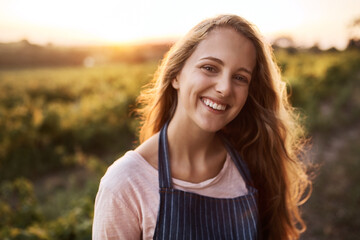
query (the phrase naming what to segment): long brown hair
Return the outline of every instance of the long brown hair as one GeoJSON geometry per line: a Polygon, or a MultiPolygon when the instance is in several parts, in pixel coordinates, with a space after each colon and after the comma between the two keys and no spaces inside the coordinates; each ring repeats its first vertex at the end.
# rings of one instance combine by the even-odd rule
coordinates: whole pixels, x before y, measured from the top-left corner
{"type": "Polygon", "coordinates": [[[139,111],[143,125],[140,130],[140,142],[144,141],[160,130],[163,125],[173,116],[177,103],[177,93],[170,83],[181,70],[185,62],[191,55],[199,44],[214,28],[225,27],[230,27],[251,40],[256,50],[256,65],[249,89],[249,96],[243,108],[237,117],[222,130],[232,143],[248,165],[254,181],[254,186],[259,190],[259,210],[262,235],[264,239],[298,239],[301,232],[305,231],[305,226],[299,211],[299,206],[304,200],[303,196],[306,190],[311,188],[311,183],[306,174],[305,164],[300,160],[304,144],[303,131],[292,108],[288,103],[285,83],[281,79],[280,72],[275,62],[271,47],[264,41],[255,27],[244,19],[235,15],[221,15],[214,18],[207,19],[201,22],[193,28],[169,50],[158,69],[149,87],[141,93],[138,99],[140,106],[139,111]]]}

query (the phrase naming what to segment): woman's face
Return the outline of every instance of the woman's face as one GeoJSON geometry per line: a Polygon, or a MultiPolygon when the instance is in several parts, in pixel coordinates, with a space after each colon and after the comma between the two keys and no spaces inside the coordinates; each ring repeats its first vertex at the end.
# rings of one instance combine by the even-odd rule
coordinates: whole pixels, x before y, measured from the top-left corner
{"type": "Polygon", "coordinates": [[[216,132],[224,127],[238,115],[246,101],[248,94],[249,87],[256,61],[256,51],[254,46],[251,41],[231,28],[227,27],[221,27],[213,30],[208,34],[207,38],[200,42],[193,54],[188,58],[179,74],[172,82],[173,87],[177,89],[178,99],[178,103],[174,117],[180,120],[185,129],[192,129],[191,127],[196,126],[205,131],[210,132],[216,132]]]}

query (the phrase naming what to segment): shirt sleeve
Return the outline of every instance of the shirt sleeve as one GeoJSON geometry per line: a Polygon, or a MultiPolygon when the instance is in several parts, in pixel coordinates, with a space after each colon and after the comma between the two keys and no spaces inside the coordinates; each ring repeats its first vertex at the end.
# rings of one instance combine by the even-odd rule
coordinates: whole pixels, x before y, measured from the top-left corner
{"type": "Polygon", "coordinates": [[[141,229],[139,221],[139,217],[133,212],[125,202],[108,189],[104,187],[100,184],[99,190],[96,197],[95,204],[93,225],[92,232],[92,239],[95,240],[135,239],[141,239],[141,229]]]}

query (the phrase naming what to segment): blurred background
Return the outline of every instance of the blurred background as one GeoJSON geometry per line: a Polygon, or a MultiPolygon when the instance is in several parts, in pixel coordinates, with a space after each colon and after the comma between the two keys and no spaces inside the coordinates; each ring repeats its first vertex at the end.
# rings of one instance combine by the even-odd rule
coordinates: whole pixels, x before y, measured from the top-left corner
{"type": "Polygon", "coordinates": [[[284,79],[289,85],[290,101],[297,108],[313,146],[307,153],[316,167],[316,171],[311,174],[314,180],[313,194],[302,210],[308,229],[301,239],[357,239],[360,235],[360,88],[360,0],[308,0],[244,1],[240,0],[204,1],[135,0],[131,1],[91,1],[0,0],[0,239],[91,239],[91,230],[94,201],[100,179],[111,163],[137,144],[137,131],[139,124],[135,116],[131,113],[140,90],[151,78],[162,57],[176,40],[202,19],[223,13],[231,13],[240,15],[257,25],[273,48],[284,79]]]}

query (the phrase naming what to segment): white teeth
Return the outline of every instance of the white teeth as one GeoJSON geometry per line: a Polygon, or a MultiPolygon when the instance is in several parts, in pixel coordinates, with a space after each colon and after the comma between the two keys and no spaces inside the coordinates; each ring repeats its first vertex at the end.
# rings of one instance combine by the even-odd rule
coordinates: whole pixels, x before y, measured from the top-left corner
{"type": "Polygon", "coordinates": [[[208,99],[203,99],[202,101],[208,106],[216,110],[220,110],[222,111],[226,109],[226,105],[222,105],[222,104],[215,103],[208,99]]]}

